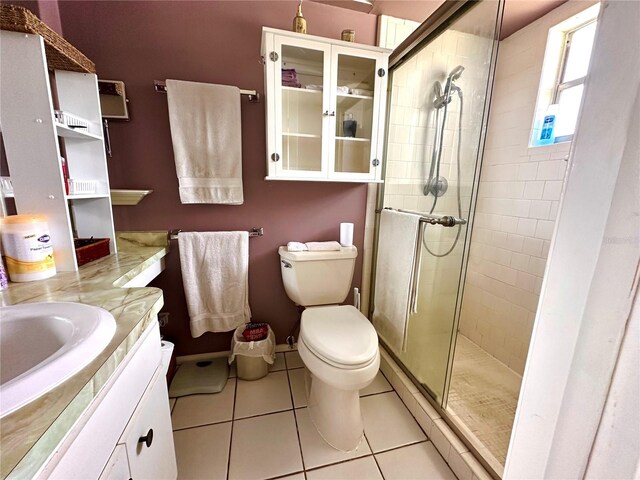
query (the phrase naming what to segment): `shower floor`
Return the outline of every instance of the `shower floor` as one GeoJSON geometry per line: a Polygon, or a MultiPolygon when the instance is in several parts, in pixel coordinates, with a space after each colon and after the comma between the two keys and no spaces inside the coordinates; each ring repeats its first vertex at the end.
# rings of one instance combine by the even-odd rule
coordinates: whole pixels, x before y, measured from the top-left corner
{"type": "Polygon", "coordinates": [[[502,476],[513,423],[522,377],[463,335],[458,334],[447,406],[447,410],[452,420],[466,435],[486,461],[502,476]]]}

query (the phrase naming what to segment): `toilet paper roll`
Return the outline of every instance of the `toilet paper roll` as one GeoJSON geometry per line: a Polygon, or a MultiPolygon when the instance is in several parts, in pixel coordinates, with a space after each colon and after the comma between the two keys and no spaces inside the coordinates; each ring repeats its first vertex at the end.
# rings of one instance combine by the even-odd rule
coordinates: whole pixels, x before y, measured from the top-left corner
{"type": "Polygon", "coordinates": [[[354,223],[340,223],[340,244],[344,247],[353,246],[353,239],[354,223]]]}

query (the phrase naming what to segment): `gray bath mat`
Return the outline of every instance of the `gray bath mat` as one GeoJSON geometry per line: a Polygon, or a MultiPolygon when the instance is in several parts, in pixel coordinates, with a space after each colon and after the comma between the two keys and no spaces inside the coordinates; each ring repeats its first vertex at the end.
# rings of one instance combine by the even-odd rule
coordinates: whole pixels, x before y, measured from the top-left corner
{"type": "Polygon", "coordinates": [[[172,398],[196,394],[202,394],[217,393],[223,390],[229,375],[229,366],[227,362],[227,356],[206,361],[191,362],[187,362],[181,365],[171,383],[168,395],[172,398]]]}

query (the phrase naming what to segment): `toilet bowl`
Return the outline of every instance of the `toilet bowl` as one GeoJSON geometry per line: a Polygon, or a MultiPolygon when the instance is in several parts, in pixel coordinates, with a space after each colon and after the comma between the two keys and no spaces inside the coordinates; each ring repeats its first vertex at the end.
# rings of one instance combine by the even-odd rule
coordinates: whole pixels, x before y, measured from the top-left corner
{"type": "Polygon", "coordinates": [[[307,369],[306,382],[306,389],[309,412],[311,419],[319,433],[327,443],[339,450],[348,452],[358,448],[363,438],[364,427],[360,407],[359,391],[371,383],[379,370],[380,360],[377,335],[371,323],[357,310],[351,306],[328,306],[326,307],[313,307],[304,311],[302,316],[298,350],[301,358],[307,369]]]}
{"type": "Polygon", "coordinates": [[[305,383],[309,414],[317,430],[327,443],[340,451],[352,451],[358,447],[364,437],[364,428],[360,407],[359,390],[370,384],[378,372],[380,361],[377,333],[369,320],[352,306],[339,306],[348,295],[353,275],[357,250],[353,245],[335,251],[289,252],[286,247],[280,247],[281,269],[284,287],[290,299],[305,309],[302,314],[298,348],[300,356],[306,368],[305,383]]]}

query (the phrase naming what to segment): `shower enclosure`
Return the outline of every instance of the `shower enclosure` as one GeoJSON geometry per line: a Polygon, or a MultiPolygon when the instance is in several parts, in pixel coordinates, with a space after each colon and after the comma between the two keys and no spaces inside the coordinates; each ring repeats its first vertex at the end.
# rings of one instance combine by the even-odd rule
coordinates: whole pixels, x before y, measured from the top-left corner
{"type": "MultiPolygon", "coordinates": [[[[503,3],[497,0],[485,0],[481,2],[456,2],[457,10],[433,21],[433,27],[410,45],[412,37],[398,48],[391,59],[385,182],[378,194],[378,209],[387,208],[428,215],[454,217],[450,227],[421,223],[422,233],[418,249],[421,259],[417,287],[417,312],[410,315],[404,349],[390,347],[381,333],[382,342],[414,381],[442,412],[445,418],[453,363],[465,272],[470,243],[470,235],[484,139],[503,3]]],[[[496,473],[502,473],[495,462],[487,461],[496,473]]]]}

